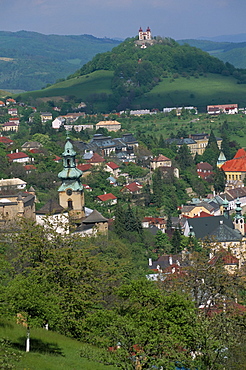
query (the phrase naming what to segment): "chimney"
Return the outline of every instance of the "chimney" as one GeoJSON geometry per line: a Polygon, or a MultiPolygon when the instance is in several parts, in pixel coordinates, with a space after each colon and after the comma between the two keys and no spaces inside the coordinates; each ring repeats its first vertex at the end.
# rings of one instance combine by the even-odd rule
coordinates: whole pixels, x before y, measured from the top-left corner
{"type": "Polygon", "coordinates": [[[149,266],[152,266],[152,258],[149,258],[149,266]]]}
{"type": "Polygon", "coordinates": [[[16,149],[16,153],[18,153],[18,149],[16,149]]]}
{"type": "Polygon", "coordinates": [[[172,256],[169,256],[169,265],[172,265],[173,263],[172,256]]]}

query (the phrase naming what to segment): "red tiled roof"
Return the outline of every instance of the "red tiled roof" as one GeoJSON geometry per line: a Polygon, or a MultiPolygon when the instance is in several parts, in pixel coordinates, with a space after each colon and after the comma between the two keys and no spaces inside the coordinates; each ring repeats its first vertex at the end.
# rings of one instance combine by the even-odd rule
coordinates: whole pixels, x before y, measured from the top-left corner
{"type": "Polygon", "coordinates": [[[163,161],[169,161],[171,160],[167,157],[161,154],[159,154],[159,156],[153,158],[152,161],[156,162],[163,161]]]}
{"type": "Polygon", "coordinates": [[[10,139],[6,137],[2,136],[1,138],[0,136],[0,143],[7,144],[13,144],[13,140],[10,139]]]}
{"type": "Polygon", "coordinates": [[[36,167],[34,165],[30,164],[31,165],[26,165],[24,166],[25,170],[28,170],[26,171],[31,170],[36,170],[36,167]]]}
{"type": "Polygon", "coordinates": [[[238,265],[239,263],[239,259],[234,256],[229,252],[224,253],[224,251],[222,251],[222,252],[214,256],[209,262],[209,264],[213,265],[220,259],[218,258],[222,258],[223,263],[226,265],[234,264],[238,265]]]}
{"type": "Polygon", "coordinates": [[[89,170],[93,167],[92,166],[90,163],[86,163],[84,164],[78,164],[77,167],[78,169],[84,172],[89,170]]]}
{"type": "Polygon", "coordinates": [[[207,173],[201,172],[197,172],[197,175],[201,178],[205,180],[208,178],[212,178],[211,177],[213,174],[213,172],[205,172],[207,173]]]}
{"type": "Polygon", "coordinates": [[[92,189],[89,185],[85,184],[82,184],[84,188],[84,189],[88,190],[92,190],[92,189]]]}
{"type": "Polygon", "coordinates": [[[105,194],[97,196],[97,198],[101,201],[105,201],[114,200],[118,198],[111,193],[107,193],[109,194],[105,194]]]}
{"type": "Polygon", "coordinates": [[[52,160],[56,161],[60,161],[62,158],[56,155],[54,156],[56,157],[52,160]]]}
{"type": "Polygon", "coordinates": [[[18,124],[14,122],[8,122],[4,124],[4,127],[13,127],[18,126],[18,124]]]}
{"type": "Polygon", "coordinates": [[[19,118],[17,117],[10,117],[9,120],[10,122],[19,121],[19,118]]]}
{"type": "Polygon", "coordinates": [[[142,190],[142,185],[139,184],[135,182],[133,182],[129,184],[124,187],[125,188],[129,190],[131,192],[135,192],[140,190],[141,188],[142,190]]]}
{"type": "Polygon", "coordinates": [[[112,169],[114,170],[119,168],[119,166],[113,162],[108,162],[107,165],[108,166],[112,169]]]}
{"type": "Polygon", "coordinates": [[[31,149],[28,151],[34,154],[43,153],[42,150],[38,149],[37,149],[33,148],[35,149],[31,149]]]}
{"type": "Polygon", "coordinates": [[[166,220],[164,218],[156,217],[144,217],[143,222],[147,222],[155,224],[166,224],[166,220]]]}
{"type": "Polygon", "coordinates": [[[105,162],[105,159],[97,153],[93,153],[93,155],[91,159],[87,160],[87,163],[101,163],[105,162]]]}
{"type": "Polygon", "coordinates": [[[186,215],[182,215],[183,218],[188,218],[186,219],[190,218],[188,219],[193,218],[208,217],[214,217],[214,215],[207,213],[203,211],[198,215],[193,216],[195,217],[191,217],[186,215]]]}
{"type": "Polygon", "coordinates": [[[22,152],[17,152],[19,153],[15,153],[7,154],[8,158],[12,160],[15,159],[25,158],[29,158],[27,154],[22,152]]]}

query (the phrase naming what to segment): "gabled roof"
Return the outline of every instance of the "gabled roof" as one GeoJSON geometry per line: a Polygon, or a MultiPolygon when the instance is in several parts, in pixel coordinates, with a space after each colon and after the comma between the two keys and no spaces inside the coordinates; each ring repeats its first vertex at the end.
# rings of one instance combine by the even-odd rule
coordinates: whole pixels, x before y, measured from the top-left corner
{"type": "Polygon", "coordinates": [[[229,252],[224,250],[220,250],[209,262],[209,264],[214,265],[220,259],[222,259],[223,263],[223,264],[228,265],[239,265],[239,259],[234,256],[229,252]]]}
{"type": "MultiPolygon", "coordinates": [[[[230,237],[230,241],[235,237],[235,233],[232,238],[231,232],[229,232],[227,228],[223,228],[226,226],[233,231],[237,231],[233,229],[233,224],[232,220],[221,215],[221,216],[208,217],[198,218],[191,218],[186,220],[191,227],[192,225],[192,230],[195,234],[196,238],[200,239],[204,239],[208,236],[216,238],[219,238],[220,241],[228,241],[223,237],[230,237]],[[218,228],[222,225],[222,228],[218,228]]],[[[241,240],[242,236],[239,232],[237,235],[237,240],[241,240]]]]}
{"type": "Polygon", "coordinates": [[[224,172],[246,172],[246,157],[240,157],[242,158],[238,158],[227,161],[221,167],[224,172]]]}
{"type": "MultiPolygon", "coordinates": [[[[196,215],[192,218],[197,218],[201,217],[199,218],[204,217],[214,217],[214,215],[207,213],[203,211],[198,215],[196,215]]],[[[186,216],[188,215],[183,215],[183,217],[187,218],[191,218],[193,217],[186,216]]]]}
{"type": "Polygon", "coordinates": [[[237,152],[233,158],[234,159],[243,158],[241,157],[246,157],[246,153],[245,149],[241,148],[237,151],[237,152]]]}
{"type": "Polygon", "coordinates": [[[51,199],[45,204],[45,205],[38,210],[37,209],[36,214],[46,214],[44,215],[53,214],[59,214],[63,212],[64,212],[64,208],[58,204],[55,200],[51,199]]]}
{"type": "Polygon", "coordinates": [[[93,156],[89,159],[86,161],[89,163],[101,163],[105,162],[105,159],[97,153],[93,153],[93,156]]]}
{"type": "Polygon", "coordinates": [[[136,182],[133,182],[127,185],[124,185],[126,186],[122,189],[126,189],[130,191],[131,192],[136,192],[142,189],[142,185],[140,185],[140,184],[136,182]]]}
{"type": "Polygon", "coordinates": [[[27,149],[38,149],[43,146],[42,144],[36,141],[28,141],[30,142],[26,142],[20,147],[27,149]]]}
{"type": "Polygon", "coordinates": [[[97,210],[93,210],[93,212],[81,222],[84,224],[90,224],[94,223],[107,222],[108,220],[108,219],[101,215],[97,210]]]}
{"type": "Polygon", "coordinates": [[[196,167],[198,169],[204,170],[208,171],[206,170],[212,171],[213,169],[212,165],[211,165],[207,162],[201,162],[197,164],[196,167]]]}
{"type": "Polygon", "coordinates": [[[7,154],[8,158],[12,160],[17,159],[25,158],[29,158],[27,154],[23,152],[19,152],[15,153],[7,154]]]}
{"type": "Polygon", "coordinates": [[[213,238],[220,242],[229,242],[238,241],[242,239],[242,235],[238,230],[230,228],[229,226],[225,225],[223,221],[221,221],[221,223],[212,231],[206,236],[213,238]]]}
{"type": "Polygon", "coordinates": [[[19,125],[17,123],[13,122],[6,122],[5,124],[4,122],[4,127],[16,127],[19,125]]]}
{"type": "Polygon", "coordinates": [[[117,125],[121,125],[121,123],[117,121],[114,121],[111,120],[107,121],[101,121],[96,124],[96,126],[104,126],[104,125],[106,126],[111,125],[109,126],[117,125]]]}
{"type": "Polygon", "coordinates": [[[25,165],[24,167],[26,171],[35,170],[36,170],[36,167],[34,165],[30,164],[29,165],[25,165]]]}
{"type": "Polygon", "coordinates": [[[233,189],[227,190],[227,193],[234,199],[242,197],[245,197],[246,195],[246,188],[244,187],[237,187],[239,188],[235,188],[233,189]]]}
{"type": "Polygon", "coordinates": [[[0,136],[0,143],[7,144],[13,144],[13,140],[9,139],[8,137],[0,136]]]}
{"type": "Polygon", "coordinates": [[[157,155],[159,156],[153,158],[153,159],[150,161],[155,162],[170,161],[171,160],[167,157],[161,154],[157,155]]]}
{"type": "Polygon", "coordinates": [[[77,168],[83,172],[88,171],[92,168],[92,165],[90,163],[86,163],[84,164],[79,164],[78,163],[77,168]]]}
{"type": "Polygon", "coordinates": [[[111,169],[115,170],[119,168],[119,166],[115,163],[111,161],[112,162],[108,162],[106,165],[110,167],[111,169]]]}
{"type": "Polygon", "coordinates": [[[100,201],[104,201],[115,200],[118,198],[111,193],[107,193],[109,194],[98,195],[97,197],[100,201]]]}

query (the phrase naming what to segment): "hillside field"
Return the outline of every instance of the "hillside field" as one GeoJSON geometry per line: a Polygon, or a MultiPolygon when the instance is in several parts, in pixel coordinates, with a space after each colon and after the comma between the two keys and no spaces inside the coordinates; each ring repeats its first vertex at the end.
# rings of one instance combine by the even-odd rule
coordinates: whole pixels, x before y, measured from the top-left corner
{"type": "Polygon", "coordinates": [[[182,77],[175,79],[168,78],[163,80],[149,92],[142,97],[134,101],[137,107],[138,106],[149,108],[155,106],[160,109],[164,107],[177,106],[196,106],[200,112],[205,112],[207,105],[214,104],[221,104],[238,103],[241,108],[246,106],[246,84],[237,84],[235,79],[232,77],[226,77],[215,74],[208,74],[207,77],[203,76],[199,76],[199,78],[191,77],[189,79],[182,77]]]}
{"type": "MultiPolygon", "coordinates": [[[[25,352],[26,329],[9,321],[0,319],[0,338],[8,339],[12,342],[14,350],[18,349],[21,353],[21,358],[19,362],[16,362],[16,370],[67,370],[76,370],[80,369],[87,370],[116,370],[116,368],[112,366],[108,366],[90,361],[79,356],[84,343],[82,343],[51,331],[47,331],[44,329],[31,329],[30,334],[30,353],[25,352]]],[[[0,368],[5,369],[5,366],[0,368]]]]}
{"type": "Polygon", "coordinates": [[[104,93],[108,94],[112,94],[111,86],[111,82],[113,75],[112,71],[101,71],[96,71],[88,75],[78,77],[61,82],[55,84],[48,88],[31,92],[27,92],[19,95],[23,99],[39,99],[51,97],[55,97],[56,99],[73,96],[82,100],[86,100],[90,95],[95,93],[99,94],[104,93]]]}
{"type": "MultiPolygon", "coordinates": [[[[188,79],[184,77],[174,78],[165,78],[149,92],[134,100],[132,108],[157,108],[161,110],[165,107],[180,106],[196,106],[200,112],[205,112],[207,104],[217,104],[238,103],[241,108],[246,106],[246,84],[237,84],[233,77],[227,77],[215,74],[208,74],[207,77],[203,76],[199,76],[199,78],[191,77],[188,79]]],[[[89,101],[93,98],[93,94],[98,96],[93,103],[94,110],[99,112],[108,111],[108,102],[105,97],[99,98],[100,93],[109,95],[113,94],[111,87],[113,72],[100,70],[87,75],[74,78],[55,84],[48,88],[41,90],[19,94],[20,99],[34,101],[38,99],[51,98],[51,100],[68,99],[74,97],[82,101],[89,101]]]]}

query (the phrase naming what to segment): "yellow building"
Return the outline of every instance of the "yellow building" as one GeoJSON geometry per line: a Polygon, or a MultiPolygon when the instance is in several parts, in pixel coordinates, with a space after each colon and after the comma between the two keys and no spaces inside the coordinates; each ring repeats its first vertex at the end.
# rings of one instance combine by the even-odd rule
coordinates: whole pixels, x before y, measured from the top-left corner
{"type": "Polygon", "coordinates": [[[246,175],[246,151],[243,149],[239,149],[238,151],[232,160],[229,160],[224,163],[221,167],[221,168],[224,172],[226,176],[226,179],[228,183],[236,181],[243,181],[246,175]]]}
{"type": "Polygon", "coordinates": [[[109,131],[117,131],[121,129],[121,123],[120,123],[117,121],[101,121],[96,124],[96,129],[98,130],[100,128],[104,128],[108,130],[109,131]]]}

